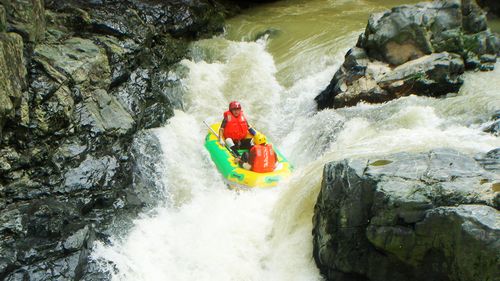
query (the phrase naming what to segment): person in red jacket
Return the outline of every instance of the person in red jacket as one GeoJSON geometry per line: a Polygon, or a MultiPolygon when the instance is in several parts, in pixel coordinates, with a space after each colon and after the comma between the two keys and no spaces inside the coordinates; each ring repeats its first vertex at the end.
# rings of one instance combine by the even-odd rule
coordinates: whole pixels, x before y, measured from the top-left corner
{"type": "Polygon", "coordinates": [[[239,156],[238,149],[250,149],[252,145],[251,142],[253,138],[245,138],[249,132],[253,137],[256,133],[256,131],[250,127],[244,114],[241,107],[240,103],[236,101],[232,101],[229,105],[229,110],[224,113],[224,118],[221,124],[219,131],[219,140],[221,145],[223,146],[227,145],[237,156],[239,156]]]}
{"type": "Polygon", "coordinates": [[[246,163],[246,159],[238,159],[243,168],[256,172],[261,173],[272,172],[276,168],[277,162],[277,157],[275,152],[271,144],[267,144],[266,138],[262,133],[258,133],[254,136],[253,140],[255,144],[250,150],[248,160],[246,163]]]}

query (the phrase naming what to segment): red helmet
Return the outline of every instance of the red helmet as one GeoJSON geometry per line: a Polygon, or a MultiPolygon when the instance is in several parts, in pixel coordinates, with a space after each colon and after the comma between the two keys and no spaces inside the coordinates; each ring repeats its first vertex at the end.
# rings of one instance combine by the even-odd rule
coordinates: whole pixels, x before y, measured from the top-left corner
{"type": "Polygon", "coordinates": [[[229,106],[229,110],[236,109],[241,109],[241,104],[237,101],[234,101],[230,102],[229,106]]]}

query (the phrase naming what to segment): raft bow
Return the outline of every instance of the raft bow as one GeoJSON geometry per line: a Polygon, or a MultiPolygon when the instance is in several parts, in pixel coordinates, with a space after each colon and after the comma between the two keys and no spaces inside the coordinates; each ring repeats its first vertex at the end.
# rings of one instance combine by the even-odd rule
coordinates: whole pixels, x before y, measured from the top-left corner
{"type": "MultiPolygon", "coordinates": [[[[241,187],[259,188],[272,187],[278,185],[279,182],[290,176],[293,167],[280,152],[273,146],[276,153],[278,162],[277,167],[274,171],[266,173],[259,173],[244,169],[235,162],[235,158],[232,154],[230,149],[220,144],[217,134],[221,123],[217,123],[210,125],[204,123],[209,127],[209,131],[205,139],[205,147],[209,152],[212,160],[230,187],[234,188],[241,187]]],[[[239,150],[240,154],[247,150],[239,150]]]]}

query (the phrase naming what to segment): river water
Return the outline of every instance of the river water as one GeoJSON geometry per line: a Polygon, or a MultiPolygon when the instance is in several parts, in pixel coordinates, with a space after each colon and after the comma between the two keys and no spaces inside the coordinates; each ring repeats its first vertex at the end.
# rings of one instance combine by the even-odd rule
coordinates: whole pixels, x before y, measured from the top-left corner
{"type": "Polygon", "coordinates": [[[192,59],[182,61],[179,72],[171,74],[182,79],[184,109],[176,111],[169,124],[153,131],[161,141],[164,155],[162,177],[164,197],[158,207],[140,216],[128,232],[112,237],[113,245],[97,244],[92,255],[97,259],[113,261],[102,265],[103,270],[111,270],[114,280],[252,280],[322,280],[312,258],[312,218],[315,201],[320,187],[322,168],[325,163],[346,158],[373,157],[404,151],[427,151],[432,148],[447,147],[474,155],[500,146],[500,138],[481,132],[494,111],[500,109],[500,64],[491,72],[465,74],[465,83],[459,94],[440,99],[410,96],[379,105],[362,104],[347,109],[316,111],[314,97],[327,86],[331,78],[343,61],[344,53],[354,45],[366,25],[369,14],[398,5],[417,1],[335,0],[289,0],[260,6],[230,20],[224,36],[194,43],[191,47],[192,59]],[[251,124],[266,134],[296,167],[291,179],[272,189],[237,192],[228,190],[202,145],[207,131],[202,122],[219,121],[230,100],[239,100],[251,124]]]}

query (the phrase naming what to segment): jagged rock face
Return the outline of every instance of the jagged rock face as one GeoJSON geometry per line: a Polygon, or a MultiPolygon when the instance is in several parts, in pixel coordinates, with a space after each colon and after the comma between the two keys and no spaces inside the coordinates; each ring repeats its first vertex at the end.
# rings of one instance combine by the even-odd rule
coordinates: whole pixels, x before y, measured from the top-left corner
{"type": "Polygon", "coordinates": [[[157,189],[151,190],[153,183],[159,187],[162,181],[154,172],[154,162],[160,162],[160,147],[152,134],[141,132],[146,129],[161,126],[173,115],[173,109],[182,107],[178,81],[168,73],[186,54],[188,41],[221,31],[226,8],[215,1],[196,0],[190,1],[114,1],[50,1],[32,0],[0,0],[0,213],[0,280],[104,280],[110,278],[98,272],[98,266],[87,259],[94,239],[106,240],[111,221],[131,216],[145,206],[153,206],[160,196],[157,189]],[[152,147],[144,148],[146,141],[152,147]]]}
{"type": "Polygon", "coordinates": [[[488,154],[475,160],[452,150],[442,149],[420,154],[400,153],[379,159],[332,162],[325,166],[321,190],[315,207],[313,236],[315,261],[328,280],[409,280],[494,280],[500,274],[497,262],[500,249],[499,202],[498,186],[500,182],[498,166],[492,166],[494,156],[488,154]],[[491,169],[482,168],[486,162],[491,169]]]}
{"type": "Polygon", "coordinates": [[[319,109],[331,107],[337,108],[354,105],[361,101],[374,103],[386,101],[403,96],[412,95],[440,96],[452,92],[457,92],[463,83],[460,76],[466,69],[492,70],[500,49],[500,41],[487,27],[484,12],[475,4],[474,0],[443,0],[430,3],[423,3],[412,6],[401,6],[384,13],[375,14],[370,17],[365,33],[360,36],[356,47],[352,48],[346,55],[344,63],[335,75],[326,89],[316,97],[319,109]]]}

